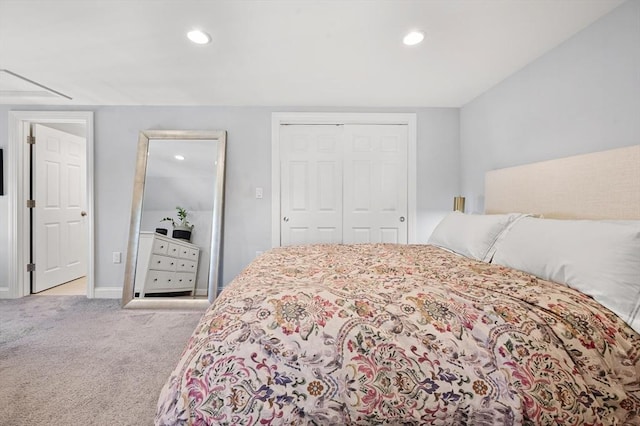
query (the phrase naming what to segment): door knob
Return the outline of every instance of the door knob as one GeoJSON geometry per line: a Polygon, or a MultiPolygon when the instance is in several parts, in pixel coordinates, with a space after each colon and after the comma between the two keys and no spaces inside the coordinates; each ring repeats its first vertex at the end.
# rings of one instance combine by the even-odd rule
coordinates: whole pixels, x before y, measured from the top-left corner
{"type": "Polygon", "coordinates": [[[87,216],[87,212],[85,211],[81,211],[81,213],[80,213],[82,217],[83,217],[87,216]]]}
{"type": "Polygon", "coordinates": [[[403,216],[400,217],[400,222],[404,222],[405,221],[405,217],[403,216]]]}
{"type": "Polygon", "coordinates": [[[284,217],[283,220],[284,222],[288,222],[289,220],[289,218],[288,217],[284,217]]]}

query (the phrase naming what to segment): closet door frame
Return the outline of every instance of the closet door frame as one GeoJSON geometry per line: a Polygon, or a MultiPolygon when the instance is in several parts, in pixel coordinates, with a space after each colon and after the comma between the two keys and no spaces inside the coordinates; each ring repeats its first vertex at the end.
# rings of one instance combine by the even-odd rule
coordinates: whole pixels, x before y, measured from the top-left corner
{"type": "Polygon", "coordinates": [[[416,221],[417,209],[417,117],[415,113],[324,113],[302,112],[278,112],[272,114],[272,247],[280,247],[281,234],[280,153],[280,125],[348,124],[407,125],[408,135],[408,154],[407,158],[408,188],[407,198],[408,204],[408,244],[416,243],[417,239],[416,221]]]}

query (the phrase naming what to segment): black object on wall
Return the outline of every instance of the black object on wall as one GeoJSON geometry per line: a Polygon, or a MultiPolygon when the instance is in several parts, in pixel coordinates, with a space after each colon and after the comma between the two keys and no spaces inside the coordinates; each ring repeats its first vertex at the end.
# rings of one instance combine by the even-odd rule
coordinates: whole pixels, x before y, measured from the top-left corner
{"type": "Polygon", "coordinates": [[[3,177],[4,173],[3,162],[3,151],[4,150],[0,149],[0,196],[4,195],[3,184],[3,177]]]}

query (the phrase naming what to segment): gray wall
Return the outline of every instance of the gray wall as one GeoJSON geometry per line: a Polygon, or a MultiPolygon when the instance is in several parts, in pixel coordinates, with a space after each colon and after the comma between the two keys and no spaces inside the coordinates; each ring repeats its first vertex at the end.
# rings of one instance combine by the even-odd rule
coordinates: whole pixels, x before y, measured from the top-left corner
{"type": "Polygon", "coordinates": [[[462,192],[467,198],[467,211],[483,212],[484,174],[488,170],[584,153],[593,152],[640,143],[640,0],[631,0],[621,6],[463,107],[460,114],[462,192]]]}
{"type": "MultiPolygon", "coordinates": [[[[439,219],[451,208],[452,198],[460,189],[459,175],[459,110],[454,108],[388,109],[332,108],[206,107],[109,107],[72,108],[94,111],[95,129],[96,287],[122,287],[124,275],[124,264],[112,264],[111,253],[117,251],[126,252],[138,132],[144,129],[226,129],[228,134],[223,256],[223,283],[227,283],[253,259],[256,251],[269,249],[271,243],[271,113],[279,111],[360,112],[416,112],[418,129],[417,163],[418,193],[418,241],[425,242],[439,219]],[[264,187],[264,199],[255,199],[255,186],[264,187]]],[[[7,197],[0,197],[0,254],[6,263],[8,242],[6,234],[8,209],[7,197]]],[[[0,147],[7,147],[7,117],[10,110],[44,110],[52,108],[32,108],[0,106],[0,147]]],[[[0,264],[0,288],[7,283],[7,267],[0,264]]]]}

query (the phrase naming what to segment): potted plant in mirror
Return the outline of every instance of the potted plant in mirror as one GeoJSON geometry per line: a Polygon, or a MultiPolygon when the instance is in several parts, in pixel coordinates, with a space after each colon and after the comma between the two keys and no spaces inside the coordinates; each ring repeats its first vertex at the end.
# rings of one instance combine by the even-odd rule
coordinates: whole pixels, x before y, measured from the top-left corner
{"type": "Polygon", "coordinates": [[[192,232],[194,225],[190,224],[187,219],[188,212],[184,208],[176,206],[178,221],[171,217],[166,217],[161,220],[161,222],[168,221],[172,223],[173,227],[172,237],[175,238],[190,241],[192,232]]]}

